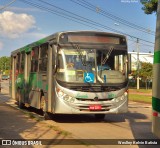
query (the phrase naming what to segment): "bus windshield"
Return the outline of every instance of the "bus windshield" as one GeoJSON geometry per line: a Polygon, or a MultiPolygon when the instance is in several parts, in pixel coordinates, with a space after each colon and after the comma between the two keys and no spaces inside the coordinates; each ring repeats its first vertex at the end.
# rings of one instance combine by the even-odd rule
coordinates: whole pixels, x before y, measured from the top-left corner
{"type": "Polygon", "coordinates": [[[61,48],[58,53],[58,66],[56,78],[61,81],[75,83],[107,83],[112,84],[119,83],[123,83],[126,81],[127,77],[127,54],[124,52],[115,52],[114,49],[84,49],[78,48],[72,49],[74,48],[68,49],[70,48],[61,48]]]}

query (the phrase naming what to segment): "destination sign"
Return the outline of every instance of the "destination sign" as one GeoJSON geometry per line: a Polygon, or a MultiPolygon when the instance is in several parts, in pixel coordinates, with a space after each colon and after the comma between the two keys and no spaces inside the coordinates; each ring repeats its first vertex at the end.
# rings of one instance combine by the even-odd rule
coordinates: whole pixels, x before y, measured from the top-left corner
{"type": "Polygon", "coordinates": [[[98,36],[90,36],[86,35],[88,36],[80,35],[68,35],[68,42],[81,43],[100,43],[115,44],[120,44],[120,38],[116,37],[98,36]]]}

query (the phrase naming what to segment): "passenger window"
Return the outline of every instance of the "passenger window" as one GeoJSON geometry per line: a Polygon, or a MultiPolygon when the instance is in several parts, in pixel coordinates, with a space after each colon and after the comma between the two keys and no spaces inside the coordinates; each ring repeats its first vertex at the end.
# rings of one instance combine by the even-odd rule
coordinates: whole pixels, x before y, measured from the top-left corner
{"type": "Polygon", "coordinates": [[[31,56],[31,72],[38,72],[38,63],[39,51],[39,47],[35,47],[32,49],[31,56]]]}
{"type": "Polygon", "coordinates": [[[20,67],[20,73],[24,73],[25,61],[25,52],[22,52],[21,54],[20,67]]]}
{"type": "Polygon", "coordinates": [[[18,53],[16,59],[16,69],[17,75],[19,73],[20,65],[20,53],[18,53]]]}
{"type": "Polygon", "coordinates": [[[48,44],[44,44],[40,46],[40,52],[39,65],[39,71],[42,72],[46,72],[47,71],[48,57],[48,44]]]}

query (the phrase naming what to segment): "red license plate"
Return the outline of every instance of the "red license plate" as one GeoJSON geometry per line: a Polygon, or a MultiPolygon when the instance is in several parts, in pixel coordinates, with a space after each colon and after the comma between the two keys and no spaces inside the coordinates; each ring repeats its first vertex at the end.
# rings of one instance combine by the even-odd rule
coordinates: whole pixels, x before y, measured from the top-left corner
{"type": "Polygon", "coordinates": [[[101,110],[102,109],[101,105],[90,105],[89,108],[89,110],[101,110]]]}

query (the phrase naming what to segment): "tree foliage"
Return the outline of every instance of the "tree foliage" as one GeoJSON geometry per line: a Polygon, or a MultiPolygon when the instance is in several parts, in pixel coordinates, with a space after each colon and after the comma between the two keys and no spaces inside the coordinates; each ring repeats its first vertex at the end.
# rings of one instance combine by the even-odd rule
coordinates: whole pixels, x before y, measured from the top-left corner
{"type": "Polygon", "coordinates": [[[146,14],[151,14],[155,12],[157,12],[158,0],[141,0],[142,5],[143,3],[142,11],[143,9],[146,14]]]}
{"type": "MultiPolygon", "coordinates": [[[[152,76],[153,64],[144,62],[141,62],[140,66],[141,64],[141,68],[139,70],[139,77],[143,79],[144,81],[148,79],[151,80],[152,78],[152,76]]],[[[138,73],[137,71],[134,71],[133,74],[134,77],[136,77],[138,73]]]]}
{"type": "Polygon", "coordinates": [[[3,56],[5,57],[0,57],[0,71],[3,72],[6,70],[9,70],[10,68],[10,57],[3,56]]]}
{"type": "Polygon", "coordinates": [[[139,76],[143,78],[144,79],[151,79],[152,77],[152,71],[153,65],[150,63],[141,63],[142,68],[141,68],[139,72],[139,76]]]}

